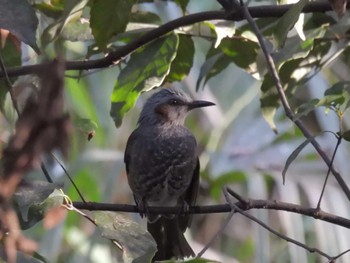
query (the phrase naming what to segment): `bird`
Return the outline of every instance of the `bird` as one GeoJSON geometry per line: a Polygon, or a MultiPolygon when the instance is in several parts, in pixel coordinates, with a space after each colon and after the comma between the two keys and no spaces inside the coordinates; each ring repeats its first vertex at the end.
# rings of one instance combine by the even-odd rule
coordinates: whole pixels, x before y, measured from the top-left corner
{"type": "Polygon", "coordinates": [[[147,229],[157,243],[157,251],[152,261],[172,259],[181,259],[195,255],[192,249],[185,238],[184,233],[191,223],[191,217],[188,213],[188,207],[195,204],[199,186],[199,174],[200,166],[198,156],[196,139],[189,129],[183,126],[187,115],[193,109],[215,105],[211,101],[193,100],[179,88],[172,87],[168,88],[162,88],[148,99],[144,105],[139,117],[137,128],[132,132],[127,141],[124,158],[128,182],[133,194],[135,202],[141,215],[147,217],[147,229]],[[169,215],[163,214],[157,215],[148,213],[148,208],[153,206],[164,207],[181,206],[184,212],[176,215],[169,215]]]}

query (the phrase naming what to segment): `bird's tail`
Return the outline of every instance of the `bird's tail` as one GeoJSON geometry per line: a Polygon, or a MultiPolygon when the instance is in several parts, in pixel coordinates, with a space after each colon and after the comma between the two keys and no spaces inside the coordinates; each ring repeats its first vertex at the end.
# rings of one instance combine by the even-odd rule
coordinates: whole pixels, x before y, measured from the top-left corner
{"type": "Polygon", "coordinates": [[[186,240],[183,233],[180,229],[178,219],[177,217],[171,218],[160,217],[156,222],[147,224],[147,228],[155,240],[157,244],[157,252],[153,259],[153,263],[155,261],[166,260],[174,258],[178,259],[182,259],[186,257],[195,256],[194,252],[186,240]]]}

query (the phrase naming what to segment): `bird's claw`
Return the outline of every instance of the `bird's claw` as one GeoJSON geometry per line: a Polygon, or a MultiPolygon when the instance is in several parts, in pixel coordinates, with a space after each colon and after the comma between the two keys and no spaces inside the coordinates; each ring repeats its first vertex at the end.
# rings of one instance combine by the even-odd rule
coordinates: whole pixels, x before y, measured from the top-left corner
{"type": "Polygon", "coordinates": [[[179,214],[181,214],[188,215],[189,211],[189,204],[184,200],[183,200],[181,209],[179,210],[179,214]]]}
{"type": "Polygon", "coordinates": [[[148,211],[147,207],[146,202],[139,200],[141,201],[137,201],[136,203],[139,213],[142,218],[146,216],[147,216],[148,212],[148,211]]]}

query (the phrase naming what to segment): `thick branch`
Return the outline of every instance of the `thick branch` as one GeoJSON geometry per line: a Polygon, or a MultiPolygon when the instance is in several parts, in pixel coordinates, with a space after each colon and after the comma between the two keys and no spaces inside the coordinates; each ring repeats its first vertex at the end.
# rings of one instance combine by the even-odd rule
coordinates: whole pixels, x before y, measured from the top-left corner
{"type": "MultiPolygon", "coordinates": [[[[178,28],[200,22],[211,20],[227,20],[240,21],[244,19],[244,15],[240,10],[236,10],[229,13],[225,11],[211,11],[192,14],[178,18],[162,25],[155,29],[151,30],[128,44],[110,53],[105,57],[101,59],[81,61],[67,61],[65,66],[66,70],[86,70],[100,68],[104,68],[114,64],[140,47],[178,28]]],[[[273,17],[281,17],[292,5],[282,5],[278,6],[274,5],[265,5],[261,6],[250,7],[249,11],[253,18],[273,17]]],[[[10,77],[30,74],[34,74],[47,66],[47,63],[41,64],[10,68],[6,71],[10,77]]],[[[317,1],[309,3],[304,7],[303,12],[305,13],[324,12],[332,10],[328,2],[327,1],[321,2],[317,1]]],[[[0,78],[4,77],[3,72],[0,72],[0,78]]]]}
{"type": "MultiPolygon", "coordinates": [[[[350,229],[350,220],[345,218],[334,215],[317,209],[304,207],[296,204],[281,202],[273,200],[261,200],[249,199],[243,205],[240,201],[234,204],[244,211],[255,209],[262,209],[277,210],[291,212],[307,216],[344,227],[350,229]]],[[[91,202],[84,203],[82,202],[73,202],[73,206],[78,209],[94,211],[98,210],[109,211],[128,212],[135,213],[139,212],[135,205],[99,203],[91,202]]],[[[188,213],[193,214],[224,213],[228,213],[232,210],[229,204],[220,204],[222,205],[198,206],[189,207],[188,213]]],[[[149,213],[178,214],[180,207],[148,207],[149,213]]]]}

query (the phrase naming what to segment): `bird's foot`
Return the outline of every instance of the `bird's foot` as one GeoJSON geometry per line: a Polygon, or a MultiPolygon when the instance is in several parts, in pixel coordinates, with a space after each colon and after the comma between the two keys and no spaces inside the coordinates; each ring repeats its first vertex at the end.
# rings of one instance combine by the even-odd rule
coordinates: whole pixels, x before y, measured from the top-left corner
{"type": "Polygon", "coordinates": [[[184,200],[182,200],[182,206],[180,210],[179,209],[179,214],[188,215],[189,211],[189,204],[184,200]]]}
{"type": "Polygon", "coordinates": [[[138,200],[140,201],[136,201],[136,203],[138,210],[139,213],[142,218],[146,216],[147,216],[148,213],[147,204],[145,201],[138,200]]]}

